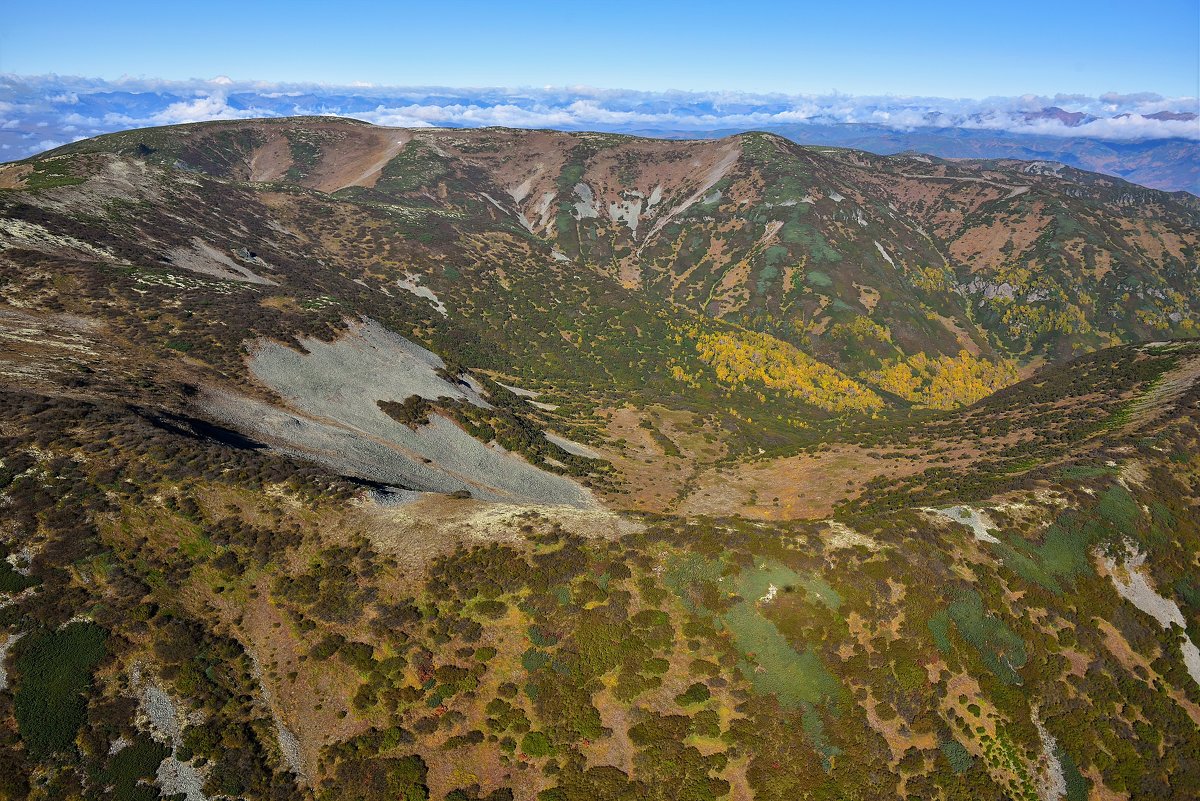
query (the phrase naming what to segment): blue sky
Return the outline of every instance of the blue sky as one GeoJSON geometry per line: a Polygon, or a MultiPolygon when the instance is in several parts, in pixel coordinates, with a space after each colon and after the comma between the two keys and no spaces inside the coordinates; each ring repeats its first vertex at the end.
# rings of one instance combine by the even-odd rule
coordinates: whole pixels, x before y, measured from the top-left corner
{"type": "Polygon", "coordinates": [[[1173,97],[1200,95],[1200,4],[1196,0],[987,2],[782,2],[693,0],[689,2],[478,2],[237,2],[27,2],[12,0],[0,20],[0,73],[189,79],[224,75],[249,80],[417,86],[581,86],[658,90],[887,94],[982,98],[995,95],[1154,92],[1173,97]]]}

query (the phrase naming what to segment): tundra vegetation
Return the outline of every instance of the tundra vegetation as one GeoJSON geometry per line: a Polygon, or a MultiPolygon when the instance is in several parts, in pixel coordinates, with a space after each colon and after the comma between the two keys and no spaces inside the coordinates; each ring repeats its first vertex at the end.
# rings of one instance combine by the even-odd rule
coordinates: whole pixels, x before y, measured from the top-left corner
{"type": "MultiPolygon", "coordinates": [[[[128,132],[78,143],[27,163],[0,202],[0,798],[27,799],[673,799],[1190,798],[1200,784],[1200,563],[1200,346],[1193,342],[1197,203],[1087,173],[1032,174],[1018,162],[944,162],[811,150],[759,133],[713,143],[499,130],[397,132],[343,120],[214,123],[128,132]],[[385,485],[353,470],[355,437],[381,445],[369,416],[414,437],[442,424],[580,491],[584,505],[513,503],[385,485]],[[249,367],[266,342],[296,356],[382,347],[358,334],[368,322],[422,348],[424,396],[366,370],[337,369],[273,388],[249,367]],[[335,421],[350,433],[345,452],[313,457],[290,432],[335,421]],[[239,427],[208,414],[215,396],[239,398],[273,424],[239,427]],[[1163,622],[1126,598],[1134,583],[1171,612],[1163,622]],[[949,507],[986,514],[988,538],[948,514],[949,507]],[[440,303],[400,286],[415,272],[440,303]]],[[[434,467],[468,478],[479,466],[448,458],[434,467]]]]}

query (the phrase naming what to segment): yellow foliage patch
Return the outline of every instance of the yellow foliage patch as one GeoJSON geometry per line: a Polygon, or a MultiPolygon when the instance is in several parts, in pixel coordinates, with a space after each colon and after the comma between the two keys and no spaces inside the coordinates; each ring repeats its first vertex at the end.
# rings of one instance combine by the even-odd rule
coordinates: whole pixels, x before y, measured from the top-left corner
{"type": "Polygon", "coordinates": [[[766,334],[744,331],[733,334],[709,334],[692,330],[696,349],[701,359],[714,369],[719,383],[739,388],[754,384],[780,391],[825,410],[837,412],[847,411],[868,412],[882,409],[883,403],[877,394],[834,368],[822,363],[791,345],[766,334]]]}
{"type": "Polygon", "coordinates": [[[911,268],[906,268],[906,274],[910,283],[917,288],[929,292],[948,292],[954,287],[954,275],[948,266],[934,267],[924,267],[916,266],[911,268]]]}
{"type": "Polygon", "coordinates": [[[957,357],[943,356],[932,358],[920,353],[906,359],[889,360],[878,370],[868,372],[862,377],[869,383],[921,406],[938,409],[951,409],[971,404],[1017,381],[1018,375],[1015,363],[1011,359],[994,362],[973,356],[967,350],[961,350],[957,357]]]}

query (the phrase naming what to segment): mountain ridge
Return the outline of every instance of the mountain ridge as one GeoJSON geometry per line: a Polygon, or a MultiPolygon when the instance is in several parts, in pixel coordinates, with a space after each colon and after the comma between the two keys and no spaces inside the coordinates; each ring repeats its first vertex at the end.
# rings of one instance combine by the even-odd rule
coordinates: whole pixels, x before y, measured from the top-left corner
{"type": "Polygon", "coordinates": [[[1200,345],[1194,335],[1198,213],[1191,200],[1052,165],[948,163],[801,147],[771,134],[686,143],[540,131],[405,131],[314,118],[124,132],[0,168],[0,798],[496,801],[975,798],[1048,801],[1182,797],[1199,782],[1200,596],[1193,563],[1200,550],[1200,345]]]}
{"type": "MultiPolygon", "coordinates": [[[[701,281],[682,279],[664,260],[671,257],[666,253],[656,254],[652,245],[648,255],[646,239],[652,239],[669,223],[672,215],[687,213],[703,198],[684,191],[671,205],[669,198],[651,214],[652,205],[654,181],[642,180],[638,186],[623,186],[614,163],[605,162],[604,151],[621,141],[618,151],[641,148],[642,154],[624,152],[620,155],[633,163],[622,168],[635,175],[637,158],[654,163],[659,154],[668,154],[677,166],[688,152],[700,153],[710,167],[716,167],[721,159],[708,152],[715,148],[733,160],[722,168],[749,173],[758,168],[732,153],[735,143],[744,150],[747,142],[760,142],[759,135],[748,134],[713,145],[694,142],[683,145],[643,139],[627,140],[613,135],[563,134],[502,129],[439,129],[437,133],[415,129],[396,136],[416,137],[415,150],[424,147],[421,139],[461,141],[466,148],[449,161],[430,150],[424,164],[392,165],[395,170],[409,169],[413,174],[381,193],[376,185],[384,168],[377,169],[379,160],[388,154],[386,147],[357,169],[367,171],[372,185],[353,188],[354,176],[343,176],[344,186],[320,184],[324,188],[356,192],[366,199],[385,203],[406,196],[405,180],[412,184],[423,168],[435,172],[456,169],[451,162],[463,164],[463,174],[456,177],[459,189],[473,194],[473,199],[493,205],[499,213],[507,214],[527,230],[548,240],[568,257],[613,265],[619,279],[627,283],[642,281],[641,271],[647,267],[658,273],[647,278],[658,285],[657,290],[678,302],[701,303],[698,293],[723,309],[721,313],[741,323],[757,314],[771,314],[782,304],[803,300],[776,279],[762,277],[779,267],[765,264],[763,255],[752,253],[757,244],[763,243],[765,248],[782,243],[767,242],[767,227],[788,225],[794,236],[802,238],[816,236],[833,242],[835,252],[842,243],[858,253],[859,271],[877,271],[890,256],[889,249],[909,250],[921,263],[910,266],[919,270],[950,268],[959,274],[950,279],[957,291],[977,280],[978,264],[982,257],[993,276],[1006,261],[1024,262],[1039,268],[1039,262],[1057,261],[1069,274],[1045,291],[1076,294],[1104,290],[1078,275],[1089,259],[1106,261],[1090,268],[1099,272],[1112,272],[1114,261],[1118,268],[1137,270],[1137,262],[1171,259],[1164,267],[1185,274],[1186,252],[1195,245],[1188,229],[1196,226],[1200,202],[1186,196],[1166,196],[1112,179],[1075,172],[1043,163],[1020,164],[1006,161],[960,162],[884,159],[863,154],[834,154],[819,148],[793,148],[780,140],[764,140],[787,155],[769,156],[769,160],[790,159],[784,170],[794,174],[789,178],[797,188],[785,198],[781,195],[774,200],[783,203],[799,203],[816,208],[822,222],[816,229],[797,220],[787,221],[780,212],[768,213],[764,220],[747,220],[734,209],[721,224],[746,229],[720,239],[730,241],[714,248],[713,232],[703,232],[709,240],[709,251],[734,250],[730,257],[716,258],[701,281]],[[828,197],[830,192],[839,197],[848,189],[858,195],[850,200],[856,205],[857,225],[867,229],[868,219],[886,229],[889,224],[900,224],[902,229],[892,233],[901,239],[894,243],[887,239],[888,231],[876,231],[872,241],[852,230],[847,232],[836,219],[838,201],[828,197]],[[582,163],[568,164],[568,152],[580,147],[597,150],[596,155],[584,154],[582,160],[595,159],[602,165],[595,175],[580,173],[586,193],[594,190],[589,182],[604,181],[597,198],[591,200],[574,196],[574,182],[564,177],[563,169],[581,170],[582,163]],[[996,209],[1001,215],[1002,231],[1030,226],[1022,241],[1009,237],[978,240],[981,226],[970,216],[974,214],[984,222],[990,217],[986,209],[996,209]],[[498,165],[497,156],[519,160],[531,157],[517,151],[531,143],[550,162],[526,175],[498,165]],[[1160,219],[1174,216],[1166,221],[1171,238],[1180,244],[1165,250],[1155,245],[1157,252],[1147,253],[1125,241],[1131,237],[1159,237],[1160,219]],[[1151,220],[1128,225],[1120,221],[1121,214],[1112,213],[1138,205],[1151,220]],[[730,270],[755,271],[763,292],[752,292],[744,275],[740,279],[727,275],[730,270]],[[821,192],[802,191],[795,176],[803,172],[808,183],[822,180],[832,185],[821,192]],[[895,220],[896,214],[889,209],[872,209],[871,204],[899,204],[906,219],[916,217],[916,227],[895,220]],[[1115,217],[1121,227],[1113,227],[1110,220],[1089,218],[1092,206],[1106,205],[1105,213],[1115,217]],[[569,203],[571,215],[587,215],[572,221],[575,232],[561,216],[563,203],[569,203]],[[1055,228],[1080,224],[1087,226],[1082,237],[1076,231],[1061,235],[1055,228]],[[579,245],[580,232],[586,237],[600,236],[610,241],[579,245]],[[930,203],[948,206],[940,219],[931,215],[930,203]],[[870,179],[870,170],[883,172],[889,185],[870,179]],[[1043,190],[1048,193],[1048,203],[1029,205],[1043,190]],[[925,199],[905,200],[903,192],[925,193],[925,199]],[[1006,200],[1026,205],[1011,212],[1003,207],[1006,200]],[[1076,252],[1063,256],[1052,251],[1065,247],[1076,252]],[[480,144],[499,136],[500,144],[480,144]],[[644,217],[643,232],[640,241],[637,229],[644,217]],[[559,229],[571,239],[559,242],[559,229]],[[964,274],[967,259],[974,265],[964,274]],[[496,152],[491,155],[483,151],[490,147],[496,152]],[[844,181],[852,176],[853,188],[844,181]],[[939,240],[935,244],[926,228],[939,240]],[[1120,261],[1133,261],[1133,265],[1121,265],[1120,261]],[[614,249],[622,250],[619,256],[613,256],[614,249]],[[962,233],[954,230],[956,224],[962,227],[962,233]],[[1057,223],[1065,217],[1069,222],[1057,223]],[[632,192],[627,198],[621,193],[632,192]]],[[[742,176],[745,187],[737,202],[757,206],[772,202],[765,196],[761,177],[748,174],[742,176]]],[[[236,131],[287,129],[287,125],[272,121],[248,123],[213,123],[213,130],[236,131]]],[[[282,180],[287,169],[295,171],[293,183],[317,186],[312,176],[302,174],[307,168],[290,163],[271,176],[282,180]]],[[[700,174],[690,175],[687,168],[675,167],[675,182],[694,182],[693,191],[705,183],[700,174]]],[[[1158,303],[1159,314],[1180,316],[1194,313],[1185,306],[1158,303]]],[[[302,158],[319,159],[316,143],[292,145],[302,158]]],[[[1173,279],[1174,291],[1191,294],[1184,274],[1173,279]]],[[[850,304],[854,289],[839,285],[836,298],[850,304]]],[[[344,124],[314,118],[311,123],[326,131],[344,124]]],[[[965,309],[956,308],[948,316],[967,328],[965,309]]],[[[369,137],[378,139],[384,129],[359,127],[359,123],[349,123],[361,132],[372,131],[369,137]]],[[[1134,323],[1140,338],[1153,336],[1151,328],[1134,323]]],[[[783,332],[784,338],[796,342],[803,333],[783,332]]],[[[945,302],[931,303],[928,298],[909,299],[933,306],[946,306],[945,302]]],[[[57,152],[78,152],[83,146],[70,146],[57,152]]],[[[1093,347],[1105,340],[1094,335],[1089,344],[1093,347]]],[[[250,178],[247,165],[242,164],[240,176],[250,178]]],[[[682,191],[683,183],[672,189],[670,183],[664,192],[682,191]]],[[[449,205],[458,204],[461,212],[461,199],[449,198],[449,205]]],[[[727,212],[718,200],[715,212],[727,212]]],[[[984,283],[999,285],[1005,282],[982,279],[984,283]]],[[[787,253],[784,260],[806,254],[787,253]]],[[[894,287],[899,291],[913,292],[911,288],[894,287]]],[[[809,324],[819,325],[819,319],[810,319],[809,324]]],[[[160,129],[166,135],[177,129],[160,129]]],[[[1143,314],[1154,313],[1147,307],[1143,314]]],[[[1156,325],[1164,325],[1161,316],[1156,325]]]]}

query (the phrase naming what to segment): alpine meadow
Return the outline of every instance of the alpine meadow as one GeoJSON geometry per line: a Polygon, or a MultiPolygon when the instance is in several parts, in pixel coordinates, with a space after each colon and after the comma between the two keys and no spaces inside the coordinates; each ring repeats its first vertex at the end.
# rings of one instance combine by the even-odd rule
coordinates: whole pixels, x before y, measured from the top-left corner
{"type": "MultiPolygon", "coordinates": [[[[630,112],[615,90],[551,108],[541,90],[511,91],[480,106],[431,89],[404,114],[457,114],[454,124],[380,119],[397,111],[354,112],[327,87],[201,84],[121,84],[109,72],[176,75],[226,57],[188,38],[172,53],[113,53],[51,102],[48,75],[21,10],[1,36],[0,126],[32,154],[0,166],[0,799],[104,801],[719,801],[1196,799],[1200,784],[1200,197],[1126,181],[1155,171],[1144,154],[1171,152],[1170,181],[1194,187],[1200,134],[1195,97],[1142,95],[1099,112],[1073,95],[1024,101],[1068,115],[1023,116],[1001,135],[984,114],[907,123],[829,110],[804,122],[801,95],[770,94],[777,125],[728,123],[767,99],[700,100],[647,84],[630,112]],[[868,123],[929,148],[842,147],[868,123]],[[1009,151],[1035,132],[1059,148],[1045,157],[1009,151]],[[41,127],[65,140],[39,143],[32,113],[75,106],[41,127]],[[611,121],[589,131],[558,120],[561,108],[611,121]],[[290,98],[291,111],[265,113],[245,95],[290,98]],[[1100,173],[1075,167],[1106,146],[1100,173]]],[[[448,46],[483,49],[460,58],[378,52],[379,71],[453,69],[443,81],[474,85],[465,65],[501,64],[564,83],[598,80],[558,50],[510,50],[511,64],[480,43],[516,25],[491,4],[464,4],[462,31],[427,29],[448,46]]],[[[341,19],[300,7],[262,46],[306,81],[290,51],[327,34],[333,58],[366,70],[365,56],[339,40],[341,19]]],[[[776,92],[763,55],[708,16],[678,25],[746,55],[728,79],[776,92]]],[[[1126,14],[1186,28],[1196,14],[1183,3],[1136,12],[1065,3],[1116,37],[1126,14]]],[[[580,57],[623,28],[669,31],[658,7],[578,35],[580,57]]],[[[950,94],[922,66],[937,56],[917,46],[894,69],[917,92],[950,94]]],[[[149,34],[185,23],[175,10],[137,21],[111,7],[101,25],[149,34]]],[[[1200,46],[1164,38],[1160,92],[1200,46]]],[[[1005,66],[984,47],[956,79],[1004,78],[1005,66]]],[[[64,36],[82,35],[101,11],[65,3],[64,36]]],[[[1071,92],[1049,51],[1020,51],[1071,92]]],[[[674,39],[648,61],[674,83],[674,39]]],[[[90,68],[59,42],[59,73],[90,68]]],[[[531,36],[567,26],[546,6],[531,36]]],[[[721,87],[709,63],[691,88],[721,87]]],[[[1015,3],[1012,14],[1034,26],[1032,4],[1015,3]]],[[[829,36],[851,34],[814,10],[829,36]]],[[[794,13],[754,0],[756,15],[794,13]]]]}

